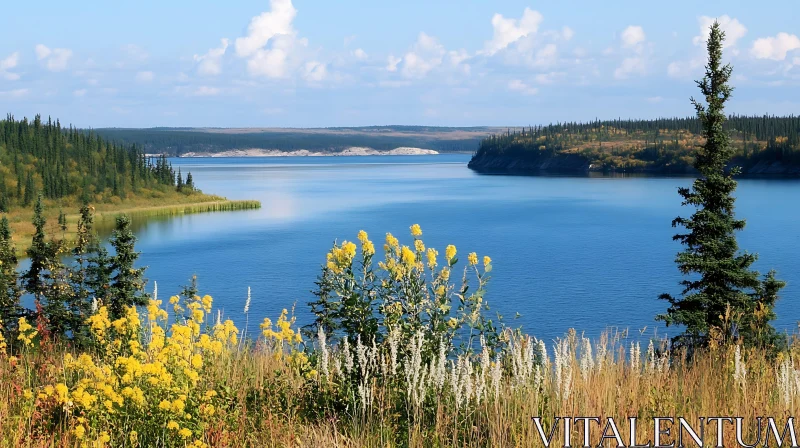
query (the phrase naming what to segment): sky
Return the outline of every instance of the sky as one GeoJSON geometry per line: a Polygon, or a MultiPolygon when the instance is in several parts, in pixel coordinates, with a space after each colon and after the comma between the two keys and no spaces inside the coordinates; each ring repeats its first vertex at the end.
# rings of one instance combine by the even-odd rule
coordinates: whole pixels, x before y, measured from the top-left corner
{"type": "Polygon", "coordinates": [[[80,127],[314,127],[375,125],[512,126],[618,118],[649,118],[692,115],[689,97],[699,94],[693,80],[702,77],[708,27],[716,18],[726,32],[725,58],[734,66],[734,94],[727,111],[742,114],[798,114],[800,108],[800,25],[796,22],[797,0],[750,2],[674,0],[667,2],[632,0],[597,1],[341,0],[215,0],[61,1],[41,0],[37,2],[7,2],[0,17],[0,112],[31,117],[38,113],[80,127]]]}

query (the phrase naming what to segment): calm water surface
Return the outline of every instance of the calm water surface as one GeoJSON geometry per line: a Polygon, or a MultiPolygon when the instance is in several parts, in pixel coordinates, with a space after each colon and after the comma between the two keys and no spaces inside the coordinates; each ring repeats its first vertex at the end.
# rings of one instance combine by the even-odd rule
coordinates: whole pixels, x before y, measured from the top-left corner
{"type": "MultiPolygon", "coordinates": [[[[248,286],[252,287],[251,321],[277,317],[281,309],[296,303],[301,324],[309,322],[306,303],[313,298],[314,281],[334,240],[353,240],[361,228],[380,244],[388,231],[410,244],[409,225],[420,223],[425,243],[442,251],[447,244],[455,244],[464,261],[468,252],[492,256],[494,268],[486,300],[512,324],[545,339],[558,337],[572,327],[596,337],[606,327],[657,330],[661,336],[675,330],[657,327],[652,317],[666,309],[666,303],[656,299],[661,292],[679,293],[679,276],[673,260],[680,246],[672,240],[671,220],[682,211],[676,189],[692,182],[686,178],[601,178],[480,176],[466,168],[467,155],[434,156],[204,159],[173,159],[173,167],[190,172],[202,190],[236,199],[259,199],[263,206],[261,210],[193,215],[141,223],[137,232],[148,279],[158,281],[160,294],[174,294],[196,273],[202,293],[211,294],[228,315],[240,320],[248,286]]],[[[792,330],[800,316],[800,274],[794,269],[800,248],[800,210],[794,205],[800,194],[800,181],[741,180],[737,211],[749,224],[739,237],[742,248],[760,253],[759,270],[777,269],[788,285],[777,308],[779,328],[792,330]]]]}

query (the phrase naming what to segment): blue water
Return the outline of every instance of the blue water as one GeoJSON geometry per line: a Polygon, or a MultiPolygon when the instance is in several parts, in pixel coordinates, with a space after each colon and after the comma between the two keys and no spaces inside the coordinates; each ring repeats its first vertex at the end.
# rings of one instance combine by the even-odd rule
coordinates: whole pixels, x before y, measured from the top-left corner
{"type": "MultiPolygon", "coordinates": [[[[687,178],[598,178],[491,176],[479,175],[466,168],[467,155],[441,155],[437,156],[244,158],[240,159],[176,159],[171,162],[185,174],[189,170],[202,190],[236,199],[259,199],[264,206],[260,210],[192,215],[142,223],[137,232],[148,279],[158,281],[160,295],[174,294],[196,273],[202,293],[211,294],[228,315],[240,320],[248,286],[252,287],[251,321],[277,317],[281,309],[296,304],[300,323],[308,323],[307,302],[313,299],[314,281],[334,240],[353,240],[362,228],[381,246],[385,232],[391,232],[410,244],[409,225],[420,223],[425,243],[443,253],[446,244],[455,244],[464,261],[468,252],[492,256],[494,268],[487,298],[494,311],[503,314],[508,324],[549,340],[573,327],[594,337],[609,326],[669,335],[675,330],[658,326],[653,317],[667,306],[656,298],[662,292],[679,293],[680,276],[673,261],[681,246],[670,239],[675,232],[669,222],[683,211],[676,189],[692,182],[687,178]]],[[[763,271],[774,267],[789,284],[777,308],[779,328],[792,331],[799,316],[795,311],[800,303],[800,275],[795,268],[800,246],[800,210],[793,205],[800,196],[799,181],[765,180],[741,180],[738,192],[737,213],[749,221],[746,230],[738,235],[742,248],[761,254],[757,267],[763,271]]]]}

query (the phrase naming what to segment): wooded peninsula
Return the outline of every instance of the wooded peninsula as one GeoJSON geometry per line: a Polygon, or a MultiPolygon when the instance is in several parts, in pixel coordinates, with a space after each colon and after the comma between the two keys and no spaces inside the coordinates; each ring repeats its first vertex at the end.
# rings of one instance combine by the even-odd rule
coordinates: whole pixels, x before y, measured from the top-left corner
{"type": "MultiPolygon", "coordinates": [[[[696,118],[665,118],[653,120],[610,120],[585,123],[574,122],[510,129],[482,140],[468,167],[476,171],[486,173],[524,174],[551,173],[585,174],[591,172],[668,174],[672,175],[697,174],[692,166],[695,152],[705,141],[701,134],[703,124],[696,118]]],[[[729,134],[734,154],[731,164],[741,167],[741,174],[753,176],[800,175],[800,116],[742,116],[732,115],[726,120],[725,129],[729,134]]]]}

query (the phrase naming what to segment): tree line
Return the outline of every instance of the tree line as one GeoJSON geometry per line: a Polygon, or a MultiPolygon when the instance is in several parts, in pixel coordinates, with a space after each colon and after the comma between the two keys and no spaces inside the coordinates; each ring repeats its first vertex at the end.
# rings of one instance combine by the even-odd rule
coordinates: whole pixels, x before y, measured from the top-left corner
{"type": "Polygon", "coordinates": [[[59,120],[43,122],[39,114],[31,122],[26,118],[17,121],[10,113],[4,120],[0,120],[0,211],[7,211],[14,206],[29,207],[40,193],[45,199],[60,200],[69,198],[84,202],[105,202],[118,198],[123,201],[128,194],[135,194],[144,189],[165,191],[175,189],[194,188],[190,174],[185,181],[173,168],[165,157],[148,157],[139,146],[113,143],[92,132],[86,132],[70,126],[66,128],[62,126],[59,120]]]}
{"type": "MultiPolygon", "coordinates": [[[[588,123],[568,122],[522,128],[508,129],[506,133],[491,135],[481,141],[474,157],[507,157],[530,160],[570,153],[580,154],[598,170],[616,170],[682,172],[691,170],[696,150],[703,142],[703,122],[695,118],[664,118],[652,120],[596,120],[588,123]]],[[[732,115],[727,117],[723,126],[728,136],[732,150],[731,159],[746,172],[752,167],[763,162],[778,162],[800,166],[800,116],[754,116],[732,115]]]]}
{"type": "Polygon", "coordinates": [[[376,129],[364,128],[365,132],[374,133],[374,135],[358,133],[340,133],[341,129],[357,130],[361,132],[362,128],[331,128],[329,132],[301,132],[250,132],[246,133],[226,132],[210,132],[192,129],[170,128],[130,129],[97,129],[93,131],[112,140],[136,145],[151,153],[162,153],[178,156],[190,152],[219,152],[229,150],[256,148],[260,149],[290,151],[303,149],[318,152],[335,152],[351,147],[367,147],[379,150],[390,150],[399,147],[417,147],[445,152],[473,152],[478,145],[481,137],[461,138],[436,138],[417,135],[397,135],[398,132],[422,132],[430,129],[421,127],[392,127],[376,129]],[[380,135],[391,131],[393,135],[380,135]]]}
{"type": "Polygon", "coordinates": [[[65,242],[66,222],[58,221],[62,234],[47,235],[42,198],[40,194],[35,202],[32,222],[35,229],[31,244],[26,253],[30,263],[28,269],[18,273],[18,262],[8,219],[4,215],[0,220],[0,327],[7,341],[15,341],[20,317],[35,323],[37,330],[44,336],[60,340],[68,340],[78,345],[88,343],[90,335],[86,320],[100,304],[107,306],[112,320],[122,317],[126,306],[147,304],[149,297],[144,291],[146,282],[144,278],[145,268],[135,266],[140,255],[135,249],[136,238],[132,232],[130,218],[124,215],[118,216],[110,239],[111,253],[100,241],[94,231],[93,207],[85,203],[80,209],[80,219],[77,226],[77,238],[71,247],[65,242]],[[33,307],[27,308],[21,304],[25,295],[32,297],[33,307]]]}

